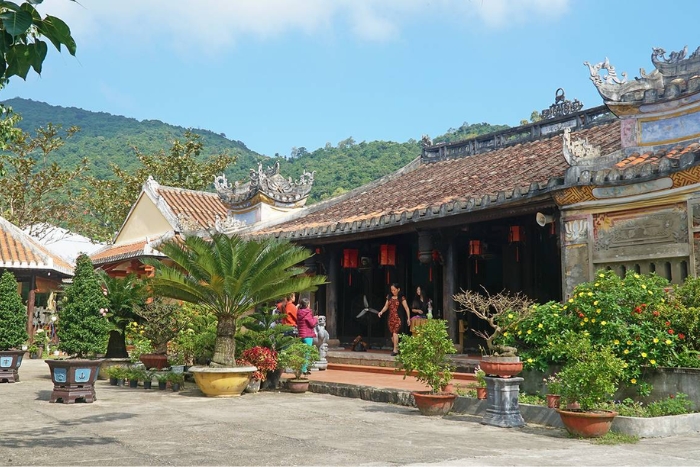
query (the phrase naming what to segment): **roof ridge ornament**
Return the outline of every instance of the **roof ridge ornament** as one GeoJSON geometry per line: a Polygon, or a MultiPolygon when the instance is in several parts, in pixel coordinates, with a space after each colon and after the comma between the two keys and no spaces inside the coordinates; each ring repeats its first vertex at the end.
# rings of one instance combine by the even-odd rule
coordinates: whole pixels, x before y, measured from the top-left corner
{"type": "Polygon", "coordinates": [[[571,128],[565,128],[562,138],[563,138],[563,155],[567,162],[570,166],[583,165],[591,165],[581,163],[589,162],[593,159],[598,158],[601,154],[601,147],[590,144],[587,138],[583,139],[571,140],[571,128]]]}
{"type": "Polygon", "coordinates": [[[558,88],[555,93],[555,102],[547,109],[542,110],[540,114],[541,119],[544,120],[560,117],[580,111],[583,107],[583,103],[576,99],[573,102],[566,99],[564,89],[562,88],[558,88]]]}
{"type": "Polygon", "coordinates": [[[644,68],[640,68],[640,77],[628,82],[626,73],[622,73],[623,80],[618,78],[615,69],[606,57],[605,61],[592,65],[588,62],[583,62],[589,69],[591,79],[600,94],[606,102],[640,102],[649,103],[659,100],[659,98],[670,99],[677,97],[681,92],[693,93],[697,91],[697,85],[690,86],[690,81],[700,74],[700,46],[691,55],[687,56],[688,48],[686,45],[681,51],[673,52],[667,57],[665,49],[657,47],[652,48],[651,60],[656,68],[647,74],[644,68]],[[604,70],[608,73],[603,76],[599,74],[604,70]]]}
{"type": "Polygon", "coordinates": [[[228,182],[225,175],[215,176],[214,186],[222,201],[228,205],[241,206],[249,202],[259,193],[263,194],[278,204],[285,206],[298,205],[300,206],[304,204],[313,185],[315,172],[303,171],[298,181],[294,181],[290,176],[286,179],[280,175],[280,164],[277,160],[275,164],[264,169],[262,162],[258,162],[258,170],[250,169],[249,181],[244,183],[236,181],[232,187],[228,182]]]}

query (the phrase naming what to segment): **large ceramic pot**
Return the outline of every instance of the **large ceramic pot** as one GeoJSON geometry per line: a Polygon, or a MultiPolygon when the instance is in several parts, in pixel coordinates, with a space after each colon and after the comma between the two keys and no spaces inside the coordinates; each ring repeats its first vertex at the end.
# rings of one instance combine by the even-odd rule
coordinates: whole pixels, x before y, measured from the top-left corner
{"type": "Polygon", "coordinates": [[[21,350],[9,350],[5,351],[0,351],[0,383],[10,383],[19,382],[19,377],[18,370],[22,362],[25,351],[21,350]]]}
{"type": "Polygon", "coordinates": [[[148,369],[155,368],[159,370],[168,367],[167,354],[141,354],[139,359],[144,365],[148,369]]]}
{"type": "Polygon", "coordinates": [[[559,414],[562,421],[568,432],[575,436],[587,438],[604,436],[609,431],[614,418],[619,414],[617,412],[609,411],[572,411],[556,409],[559,414]]]}
{"type": "Polygon", "coordinates": [[[484,356],[479,364],[480,368],[489,376],[497,376],[503,378],[507,378],[519,374],[523,368],[523,362],[521,362],[519,357],[510,357],[484,356]]]}
{"type": "Polygon", "coordinates": [[[251,366],[225,367],[218,368],[199,366],[193,366],[188,369],[193,375],[198,388],[208,397],[233,397],[240,396],[248,384],[257,367],[251,366]]]}
{"type": "Polygon", "coordinates": [[[49,366],[54,387],[49,402],[54,403],[60,400],[64,403],[74,403],[78,400],[82,400],[87,403],[92,403],[96,398],[94,384],[97,379],[102,360],[72,359],[67,360],[44,360],[49,366]]]}
{"type": "Polygon", "coordinates": [[[286,381],[287,389],[292,393],[303,393],[307,392],[309,387],[310,381],[307,379],[290,379],[286,381]]]}
{"type": "Polygon", "coordinates": [[[431,416],[444,416],[452,409],[457,395],[449,393],[442,393],[434,394],[430,392],[413,392],[412,394],[416,405],[422,415],[431,416]]]}

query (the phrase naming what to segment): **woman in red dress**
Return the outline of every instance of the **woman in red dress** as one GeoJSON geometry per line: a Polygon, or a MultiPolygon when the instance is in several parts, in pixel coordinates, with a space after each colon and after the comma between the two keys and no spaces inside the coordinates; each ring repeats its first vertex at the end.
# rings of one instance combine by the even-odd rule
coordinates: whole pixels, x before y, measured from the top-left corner
{"type": "Polygon", "coordinates": [[[410,317],[410,311],[405,296],[401,294],[399,285],[396,282],[390,285],[390,294],[387,295],[385,304],[378,314],[380,318],[384,312],[388,310],[389,312],[388,324],[389,330],[392,335],[393,352],[390,354],[395,357],[398,353],[399,332],[401,332],[402,322],[400,314],[400,307],[404,308],[406,315],[406,321],[408,324],[410,317]]]}

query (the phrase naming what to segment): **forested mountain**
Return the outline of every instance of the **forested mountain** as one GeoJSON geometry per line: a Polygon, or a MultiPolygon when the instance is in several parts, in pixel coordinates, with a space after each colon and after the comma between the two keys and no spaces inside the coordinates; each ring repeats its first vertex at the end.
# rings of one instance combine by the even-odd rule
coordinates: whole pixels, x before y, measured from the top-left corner
{"type": "MultiPolygon", "coordinates": [[[[67,128],[74,126],[80,127],[80,131],[67,141],[56,153],[67,164],[77,164],[79,160],[85,157],[91,161],[93,175],[101,179],[113,176],[108,164],[114,163],[127,170],[133,169],[139,163],[131,146],[136,146],[143,153],[154,153],[162,150],[167,152],[175,138],[183,138],[186,128],[166,124],[157,120],[139,120],[100,112],[93,112],[71,107],[67,108],[15,97],[4,102],[23,118],[19,125],[21,129],[32,134],[39,127],[45,126],[49,123],[67,128]]],[[[334,146],[330,145],[310,152],[303,147],[294,148],[288,158],[280,158],[281,174],[297,179],[303,171],[316,171],[314,187],[310,195],[309,204],[355,188],[401,168],[420,154],[420,142],[414,139],[401,143],[385,141],[356,142],[350,137],[334,146]]],[[[224,135],[201,129],[192,130],[202,136],[204,147],[202,158],[225,152],[238,155],[238,161],[226,171],[230,181],[247,179],[250,168],[256,168],[259,161],[270,166],[275,160],[250,150],[242,141],[229,139],[224,135]]],[[[473,125],[465,123],[457,129],[450,129],[446,134],[435,137],[434,142],[454,141],[507,128],[503,125],[495,126],[484,123],[473,125]]]]}

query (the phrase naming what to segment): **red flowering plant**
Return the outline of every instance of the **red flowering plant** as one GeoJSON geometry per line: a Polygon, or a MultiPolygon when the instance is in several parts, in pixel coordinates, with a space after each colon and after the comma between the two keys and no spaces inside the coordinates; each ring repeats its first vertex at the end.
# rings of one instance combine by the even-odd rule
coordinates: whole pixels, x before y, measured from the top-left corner
{"type": "Polygon", "coordinates": [[[253,379],[265,381],[268,372],[273,371],[277,368],[278,355],[276,351],[267,347],[259,346],[254,346],[242,352],[241,356],[237,361],[237,365],[247,365],[254,366],[258,369],[253,374],[253,379]]]}
{"type": "MultiPolygon", "coordinates": [[[[521,358],[527,367],[545,370],[550,363],[566,363],[569,356],[562,338],[568,331],[578,335],[578,339],[589,339],[594,346],[607,346],[625,363],[622,381],[630,385],[637,385],[643,366],[676,366],[675,355],[681,341],[680,336],[674,325],[675,318],[667,291],[669,284],[667,280],[654,274],[643,275],[631,271],[622,279],[612,271],[596,271],[595,280],[577,285],[568,301],[562,304],[553,302],[534,306],[532,312],[506,339],[505,344],[517,345],[521,350],[521,358]]],[[[641,385],[637,388],[647,393],[649,385],[641,385]]]]}

